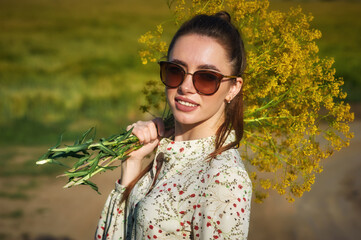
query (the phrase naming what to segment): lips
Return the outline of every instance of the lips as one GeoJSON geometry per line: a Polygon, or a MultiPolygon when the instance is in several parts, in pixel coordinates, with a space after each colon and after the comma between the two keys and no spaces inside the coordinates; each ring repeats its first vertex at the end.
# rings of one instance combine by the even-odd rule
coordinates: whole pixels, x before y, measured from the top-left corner
{"type": "Polygon", "coordinates": [[[177,102],[185,106],[194,107],[198,106],[195,104],[189,103],[191,102],[187,102],[180,100],[177,101],[177,102]]]}
{"type": "Polygon", "coordinates": [[[176,97],[175,100],[175,104],[177,109],[185,112],[189,112],[194,110],[200,105],[195,102],[189,99],[182,97],[176,97]]]}

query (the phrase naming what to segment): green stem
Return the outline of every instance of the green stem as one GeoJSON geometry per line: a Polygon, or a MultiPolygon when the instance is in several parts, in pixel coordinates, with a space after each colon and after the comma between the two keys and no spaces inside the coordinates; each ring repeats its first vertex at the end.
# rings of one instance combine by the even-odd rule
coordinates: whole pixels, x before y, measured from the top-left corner
{"type": "Polygon", "coordinates": [[[247,123],[251,123],[255,122],[259,123],[264,120],[280,119],[284,119],[291,118],[294,116],[276,116],[272,117],[263,117],[252,119],[244,119],[244,122],[247,123]]]}

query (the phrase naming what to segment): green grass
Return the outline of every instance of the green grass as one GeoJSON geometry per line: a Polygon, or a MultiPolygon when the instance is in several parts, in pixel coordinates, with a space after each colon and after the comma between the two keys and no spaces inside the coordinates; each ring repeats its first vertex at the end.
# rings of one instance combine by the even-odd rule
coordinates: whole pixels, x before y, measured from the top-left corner
{"type": "MultiPolygon", "coordinates": [[[[1,0],[0,8],[0,146],[17,145],[54,145],[58,135],[65,131],[65,140],[70,140],[91,126],[96,126],[99,138],[119,131],[129,123],[145,116],[141,115],[139,107],[144,101],[141,90],[148,79],[158,79],[158,72],[156,64],[143,66],[138,55],[140,47],[137,41],[140,35],[171,17],[164,0],[30,0],[1,0]]],[[[359,20],[361,9],[361,2],[297,2],[271,1],[271,8],[286,11],[291,6],[301,5],[305,12],[311,12],[315,17],[313,26],[321,30],[324,36],[318,43],[320,47],[320,55],[334,57],[338,76],[343,76],[345,80],[345,89],[349,94],[348,101],[361,101],[361,60],[359,56],[361,52],[361,24],[359,20]]]]}
{"type": "Polygon", "coordinates": [[[78,134],[91,125],[97,125],[100,133],[109,134],[119,129],[140,116],[139,106],[144,100],[139,94],[146,80],[159,77],[154,66],[143,66],[138,56],[140,47],[137,41],[139,36],[169,17],[167,7],[162,0],[149,1],[143,0],[110,0],[106,1],[94,0],[73,1],[69,0],[34,0],[30,1],[20,0],[13,1],[5,0],[0,2],[0,28],[2,33],[0,37],[0,104],[0,128],[3,133],[0,137],[0,145],[17,144],[33,144],[46,143],[64,130],[75,130],[70,126],[75,122],[86,123],[74,131],[78,134]]]}

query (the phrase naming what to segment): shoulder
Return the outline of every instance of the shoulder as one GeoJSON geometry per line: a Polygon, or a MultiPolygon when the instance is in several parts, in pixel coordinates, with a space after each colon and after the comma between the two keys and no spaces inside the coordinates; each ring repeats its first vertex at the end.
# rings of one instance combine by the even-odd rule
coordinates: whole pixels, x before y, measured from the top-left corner
{"type": "Polygon", "coordinates": [[[230,149],[226,151],[225,151],[220,154],[215,158],[211,160],[210,165],[210,169],[208,170],[214,173],[219,172],[227,172],[231,173],[242,172],[248,175],[243,162],[241,158],[237,149],[230,149]]]}
{"type": "Polygon", "coordinates": [[[208,188],[225,188],[231,191],[242,190],[248,192],[252,192],[252,185],[251,181],[240,156],[237,149],[231,149],[222,153],[215,158],[210,161],[210,167],[207,172],[207,176],[209,176],[208,188]]]}

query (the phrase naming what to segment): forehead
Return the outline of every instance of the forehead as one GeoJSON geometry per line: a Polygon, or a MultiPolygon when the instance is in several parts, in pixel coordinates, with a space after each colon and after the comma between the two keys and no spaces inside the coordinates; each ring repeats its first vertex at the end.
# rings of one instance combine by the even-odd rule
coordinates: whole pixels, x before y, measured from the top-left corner
{"type": "Polygon", "coordinates": [[[220,44],[213,38],[206,36],[199,35],[195,34],[190,34],[179,37],[175,43],[173,48],[170,53],[169,58],[169,62],[175,59],[186,63],[188,68],[199,68],[199,66],[209,65],[213,65],[217,67],[220,71],[229,73],[230,69],[230,64],[226,56],[226,52],[223,46],[220,44]]]}

